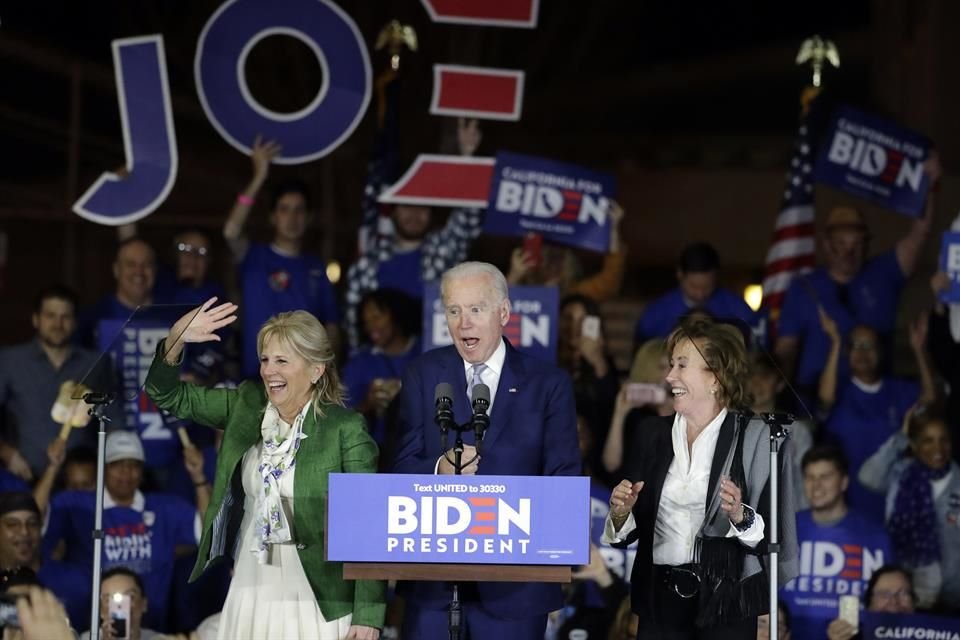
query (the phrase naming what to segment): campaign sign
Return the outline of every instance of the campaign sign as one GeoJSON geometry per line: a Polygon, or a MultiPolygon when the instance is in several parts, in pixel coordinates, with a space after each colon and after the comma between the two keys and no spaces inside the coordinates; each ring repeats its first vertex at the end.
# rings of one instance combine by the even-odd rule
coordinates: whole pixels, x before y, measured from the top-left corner
{"type": "Polygon", "coordinates": [[[950,280],[950,288],[940,293],[939,298],[942,302],[951,303],[960,302],[960,232],[952,231],[943,234],[940,258],[940,269],[947,274],[950,280]]]}
{"type": "Polygon", "coordinates": [[[561,476],[462,476],[415,474],[353,474],[331,473],[329,479],[327,558],[332,561],[377,562],[556,565],[584,565],[589,563],[590,520],[589,515],[589,479],[585,477],[561,476]]]}
{"type": "Polygon", "coordinates": [[[899,614],[861,611],[860,628],[864,640],[910,639],[915,640],[960,640],[960,618],[955,616],[943,617],[918,614],[899,614]]]}
{"type": "Polygon", "coordinates": [[[142,388],[155,355],[158,343],[168,335],[170,324],[154,319],[134,319],[126,321],[113,319],[101,320],[98,326],[98,346],[102,351],[109,352],[123,396],[116,401],[122,402],[125,420],[125,425],[114,425],[137,432],[143,442],[147,467],[161,467],[176,463],[179,457],[180,448],[179,439],[175,437],[174,430],[179,421],[159,409],[142,388]]]}
{"type": "Polygon", "coordinates": [[[923,214],[929,179],[924,170],[924,163],[929,156],[930,144],[926,138],[883,119],[843,106],[836,113],[818,156],[815,173],[816,181],[829,185],[908,216],[918,217],[923,214]]]}
{"type": "MultiPolygon", "coordinates": [[[[512,346],[529,355],[548,362],[555,362],[557,349],[559,292],[556,287],[513,286],[508,289],[511,302],[511,315],[502,332],[512,346]]],[[[422,344],[424,352],[452,344],[438,283],[426,283],[424,287],[423,304],[423,334],[422,344]]]]}
{"type": "Polygon", "coordinates": [[[609,250],[610,230],[609,213],[616,186],[615,178],[611,175],[541,158],[502,152],[497,154],[484,228],[487,233],[521,237],[532,232],[540,233],[549,241],[605,253],[609,250]]]}

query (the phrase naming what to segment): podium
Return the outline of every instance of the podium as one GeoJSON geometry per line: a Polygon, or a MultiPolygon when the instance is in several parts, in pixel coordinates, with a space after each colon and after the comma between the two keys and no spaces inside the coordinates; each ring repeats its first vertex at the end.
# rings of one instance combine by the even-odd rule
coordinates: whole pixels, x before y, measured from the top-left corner
{"type": "Polygon", "coordinates": [[[589,478],[585,477],[539,476],[450,476],[399,474],[330,474],[325,549],[327,560],[344,562],[343,578],[464,582],[571,582],[571,567],[589,564],[590,524],[589,478]]]}

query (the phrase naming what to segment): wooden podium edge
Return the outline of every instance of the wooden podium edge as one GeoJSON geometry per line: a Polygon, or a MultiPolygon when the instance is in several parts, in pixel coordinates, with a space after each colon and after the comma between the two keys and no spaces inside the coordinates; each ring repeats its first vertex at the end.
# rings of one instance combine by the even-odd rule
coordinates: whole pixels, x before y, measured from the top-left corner
{"type": "Polygon", "coordinates": [[[474,582],[478,581],[567,583],[571,582],[572,568],[568,565],[524,565],[478,564],[410,563],[379,563],[343,562],[343,578],[349,580],[367,579],[390,580],[412,580],[474,582]]]}

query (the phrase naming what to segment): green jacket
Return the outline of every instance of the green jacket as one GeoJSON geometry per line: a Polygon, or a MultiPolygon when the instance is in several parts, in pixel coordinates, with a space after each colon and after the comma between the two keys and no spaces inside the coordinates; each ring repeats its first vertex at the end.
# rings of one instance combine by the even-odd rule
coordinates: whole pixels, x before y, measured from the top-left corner
{"type": "MultiPolygon", "coordinates": [[[[301,441],[295,465],[294,529],[299,557],[324,618],[331,620],[353,613],[352,624],[382,628],[385,614],[385,582],[369,580],[347,581],[342,578],[342,562],[327,562],[324,557],[326,503],[329,473],[343,472],[370,473],[376,471],[378,451],[359,414],[336,405],[323,406],[324,415],[319,421],[310,411],[302,427],[307,437],[301,441]]],[[[205,515],[197,562],[191,576],[193,581],[213,562],[231,554],[238,545],[243,511],[244,494],[241,481],[240,464],[244,455],[261,437],[260,428],[267,401],[262,384],[246,380],[236,389],[210,389],[179,381],[179,367],[167,365],[161,355],[156,355],[146,379],[146,391],[158,406],[180,418],[225,430],[218,457],[212,499],[205,515]]],[[[157,354],[165,347],[162,341],[157,354]]]]}

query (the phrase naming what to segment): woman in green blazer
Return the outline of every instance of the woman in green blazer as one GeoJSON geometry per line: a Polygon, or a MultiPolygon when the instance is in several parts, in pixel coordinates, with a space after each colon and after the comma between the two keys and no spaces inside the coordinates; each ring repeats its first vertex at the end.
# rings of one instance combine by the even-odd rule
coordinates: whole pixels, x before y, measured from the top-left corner
{"type": "Polygon", "coordinates": [[[192,579],[228,554],[234,558],[234,570],[217,637],[232,640],[267,638],[378,639],[385,612],[385,584],[380,581],[344,581],[341,563],[324,560],[324,524],[329,472],[375,472],[378,448],[367,433],[362,416],[343,407],[343,389],[335,367],[333,351],[323,325],[305,310],[278,314],[262,327],[257,338],[262,382],[245,381],[236,389],[209,389],[181,381],[178,374],[184,344],[220,340],[215,331],[235,321],[237,306],[229,302],[214,307],[215,297],[178,320],[160,345],[146,380],[146,391],[159,407],[185,419],[224,430],[211,503],[205,515],[199,554],[192,579]]]}

